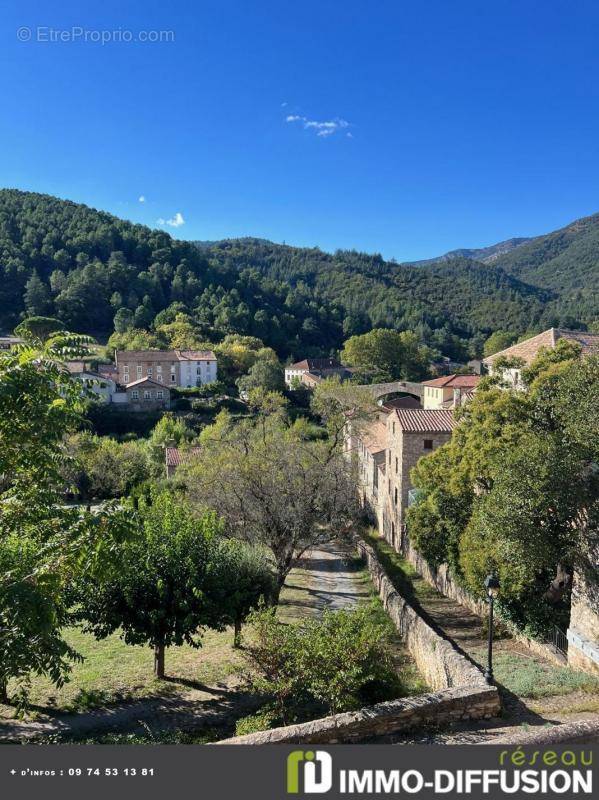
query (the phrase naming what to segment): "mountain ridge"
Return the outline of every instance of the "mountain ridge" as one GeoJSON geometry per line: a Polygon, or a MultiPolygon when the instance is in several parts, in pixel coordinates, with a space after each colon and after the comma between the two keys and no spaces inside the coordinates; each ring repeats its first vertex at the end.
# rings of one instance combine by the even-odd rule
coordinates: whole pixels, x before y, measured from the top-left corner
{"type": "Polygon", "coordinates": [[[432,348],[459,359],[480,351],[481,343],[494,330],[501,329],[520,334],[554,326],[583,328],[599,319],[599,214],[576,221],[563,229],[527,241],[485,263],[462,255],[418,265],[383,260],[381,255],[348,250],[327,253],[317,248],[300,248],[252,237],[197,243],[172,238],[167,232],[122,220],[105,212],[48,195],[5,189],[0,191],[0,329],[11,330],[27,313],[57,316],[72,330],[106,337],[129,326],[151,331],[183,313],[206,339],[218,340],[228,333],[256,336],[285,356],[327,355],[339,348],[346,337],[378,327],[413,330],[432,348]]]}

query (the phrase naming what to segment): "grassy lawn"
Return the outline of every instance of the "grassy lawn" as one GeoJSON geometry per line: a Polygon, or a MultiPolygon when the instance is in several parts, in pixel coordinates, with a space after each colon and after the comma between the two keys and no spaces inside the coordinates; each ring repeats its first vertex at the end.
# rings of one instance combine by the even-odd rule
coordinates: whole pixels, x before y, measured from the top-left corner
{"type": "MultiPolygon", "coordinates": [[[[68,643],[85,658],[82,663],[75,663],[69,680],[61,689],[54,686],[47,678],[33,677],[30,698],[32,712],[57,711],[79,711],[106,706],[123,701],[158,695],[176,694],[240,679],[244,666],[243,651],[232,648],[233,631],[229,629],[223,632],[206,631],[203,638],[203,646],[197,650],[188,646],[168,648],[166,655],[167,681],[157,681],[153,676],[153,653],[150,647],[126,645],[117,633],[99,641],[75,627],[65,633],[68,643]]],[[[401,678],[402,695],[421,693],[427,689],[376,596],[368,574],[358,559],[350,560],[347,569],[351,570],[358,602],[368,602],[380,619],[388,622],[398,674],[401,678]]],[[[293,570],[282,593],[278,616],[287,623],[298,622],[307,615],[318,614],[323,602],[313,588],[313,577],[304,565],[293,570]]],[[[0,717],[14,715],[13,707],[0,707],[0,717]]]]}
{"type": "Polygon", "coordinates": [[[70,680],[59,690],[46,678],[34,677],[31,689],[30,703],[41,710],[47,708],[65,711],[78,711],[130,699],[158,694],[162,695],[184,691],[189,688],[200,688],[204,685],[214,685],[225,680],[242,668],[242,654],[231,646],[233,633],[231,629],[224,632],[206,631],[201,649],[185,646],[168,648],[166,655],[166,670],[169,681],[156,681],[153,676],[153,651],[148,647],[126,645],[116,633],[100,641],[76,628],[67,630],[65,638],[84,658],[83,663],[74,663],[70,680]]]}
{"type": "MultiPolygon", "coordinates": [[[[532,656],[528,658],[506,651],[498,651],[494,657],[493,664],[496,680],[509,691],[520,697],[536,699],[568,695],[575,692],[584,692],[596,695],[599,703],[599,679],[588,674],[542,661],[532,656]]],[[[482,648],[478,655],[482,661],[485,656],[485,652],[482,648]]]]}

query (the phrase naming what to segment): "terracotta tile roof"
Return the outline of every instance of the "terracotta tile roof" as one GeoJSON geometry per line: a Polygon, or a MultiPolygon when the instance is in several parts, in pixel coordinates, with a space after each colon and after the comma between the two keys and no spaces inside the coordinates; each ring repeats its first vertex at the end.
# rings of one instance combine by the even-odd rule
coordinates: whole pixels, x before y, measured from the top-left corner
{"type": "Polygon", "coordinates": [[[168,361],[172,362],[178,360],[175,351],[153,350],[132,350],[130,351],[116,351],[116,356],[117,365],[119,361],[131,361],[135,360],[146,361],[168,361]]]}
{"type": "Polygon", "coordinates": [[[303,384],[315,385],[322,381],[322,377],[318,374],[310,372],[305,372],[301,377],[303,384]]]}
{"type": "Polygon", "coordinates": [[[575,342],[581,345],[583,355],[599,354],[599,334],[583,331],[555,328],[551,328],[535,336],[530,338],[496,353],[484,359],[485,365],[492,365],[495,360],[500,357],[517,357],[523,359],[526,365],[530,365],[542,347],[554,348],[560,338],[575,342]]]}
{"type": "Polygon", "coordinates": [[[459,375],[453,374],[422,382],[422,386],[427,386],[441,388],[466,388],[475,387],[480,380],[480,375],[459,375]]]}
{"type": "Polygon", "coordinates": [[[169,387],[164,384],[147,377],[143,377],[135,381],[127,384],[125,388],[129,389],[133,387],[137,387],[143,384],[150,384],[159,388],[169,391],[169,387]]]}
{"type": "Polygon", "coordinates": [[[194,350],[157,350],[150,349],[146,350],[116,351],[116,361],[138,360],[149,361],[176,361],[217,360],[212,350],[192,351],[194,350]]]}
{"type": "Polygon", "coordinates": [[[287,369],[292,369],[313,371],[317,371],[329,369],[342,369],[343,365],[334,358],[307,358],[288,366],[287,369]]]}
{"type": "Polygon", "coordinates": [[[175,447],[167,447],[165,450],[166,466],[177,466],[188,461],[195,455],[199,454],[201,449],[198,447],[193,447],[184,449],[180,449],[175,447]]]}
{"type": "Polygon", "coordinates": [[[451,410],[441,409],[396,409],[395,413],[403,432],[408,433],[445,433],[450,433],[456,425],[455,419],[451,410]]]}

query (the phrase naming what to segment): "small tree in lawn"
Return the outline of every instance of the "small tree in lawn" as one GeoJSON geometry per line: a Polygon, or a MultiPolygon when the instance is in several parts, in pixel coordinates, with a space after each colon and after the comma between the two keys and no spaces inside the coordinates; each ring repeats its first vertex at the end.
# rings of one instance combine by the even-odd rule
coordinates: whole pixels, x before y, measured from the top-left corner
{"type": "Polygon", "coordinates": [[[264,552],[260,549],[251,547],[239,540],[224,540],[221,546],[221,554],[219,561],[222,569],[226,574],[222,583],[225,595],[223,605],[234,628],[234,647],[241,646],[241,626],[252,610],[258,608],[261,602],[269,603],[276,590],[276,583],[271,568],[264,552]]]}
{"type": "Polygon", "coordinates": [[[198,649],[201,645],[202,628],[223,629],[227,621],[222,604],[223,593],[220,588],[222,569],[217,560],[219,525],[215,514],[207,513],[195,519],[187,503],[167,492],[153,495],[150,504],[142,503],[138,533],[122,545],[120,572],[107,581],[87,583],[82,592],[82,616],[86,621],[86,631],[91,631],[98,638],[105,638],[120,628],[125,642],[132,645],[147,644],[154,649],[154,672],[157,678],[163,678],[165,673],[165,649],[186,643],[198,649]]]}

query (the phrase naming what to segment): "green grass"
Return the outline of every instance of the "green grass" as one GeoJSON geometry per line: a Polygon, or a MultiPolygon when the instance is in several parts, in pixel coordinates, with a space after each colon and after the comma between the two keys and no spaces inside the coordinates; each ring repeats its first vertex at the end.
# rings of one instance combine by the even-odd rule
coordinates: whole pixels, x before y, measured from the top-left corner
{"type": "Polygon", "coordinates": [[[224,632],[207,631],[203,639],[203,647],[197,650],[189,646],[171,647],[166,651],[166,671],[169,681],[157,681],[153,676],[153,651],[148,647],[126,645],[117,633],[100,641],[74,627],[65,632],[65,638],[74,649],[84,657],[83,663],[74,664],[69,680],[62,688],[57,688],[45,677],[33,677],[29,702],[33,707],[54,709],[62,711],[79,711],[141,697],[170,694],[205,685],[213,685],[224,680],[241,669],[242,661],[241,652],[232,648],[232,629],[224,632]]]}
{"type": "MultiPolygon", "coordinates": [[[[30,713],[53,711],[82,711],[146,697],[172,695],[207,686],[214,686],[242,673],[245,668],[243,651],[232,647],[233,633],[231,628],[223,632],[205,631],[201,649],[186,646],[168,648],[166,654],[167,681],[158,681],[153,676],[153,653],[150,647],[126,645],[117,633],[100,641],[76,628],[65,631],[65,639],[84,658],[83,662],[74,664],[68,681],[58,689],[46,677],[33,676],[30,694],[30,713]]],[[[364,565],[356,559],[352,563],[359,594],[363,601],[372,603],[373,613],[380,614],[389,623],[397,669],[401,677],[402,695],[421,693],[427,689],[377,597],[373,603],[374,589],[364,565]]],[[[318,613],[318,601],[311,592],[310,570],[294,569],[282,593],[279,614],[282,620],[289,623],[298,622],[308,614],[318,613]]],[[[0,718],[14,715],[14,707],[0,705],[0,718]]]]}
{"type": "MultiPolygon", "coordinates": [[[[527,659],[520,655],[507,652],[497,652],[494,657],[493,664],[495,677],[498,683],[517,696],[527,698],[536,699],[566,695],[576,692],[582,692],[599,695],[599,679],[588,674],[576,671],[566,667],[560,667],[532,658],[527,659]]],[[[484,660],[484,653],[481,648],[480,658],[484,660]]]]}
{"type": "Polygon", "coordinates": [[[361,533],[365,541],[373,547],[382,566],[394,585],[402,596],[412,604],[439,596],[437,590],[432,587],[419,575],[415,569],[402,555],[398,554],[388,542],[380,537],[377,531],[371,528],[361,533]]]}

